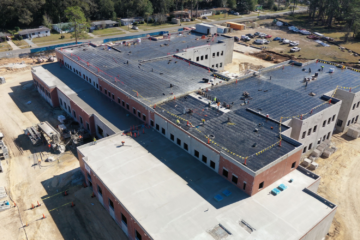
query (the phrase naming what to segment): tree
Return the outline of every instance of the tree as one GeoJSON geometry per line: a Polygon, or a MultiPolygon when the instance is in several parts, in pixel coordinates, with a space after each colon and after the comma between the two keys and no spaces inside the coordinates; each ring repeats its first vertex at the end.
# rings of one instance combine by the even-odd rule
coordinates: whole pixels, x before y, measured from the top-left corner
{"type": "Polygon", "coordinates": [[[43,23],[42,21],[43,26],[48,27],[46,28],[52,29],[52,20],[48,14],[47,16],[46,12],[43,16],[43,23]]]}
{"type": "Polygon", "coordinates": [[[98,10],[98,18],[103,19],[103,18],[110,19],[112,16],[113,11],[114,13],[114,4],[112,0],[98,0],[97,3],[99,9],[98,10]]]}
{"type": "Polygon", "coordinates": [[[228,0],[227,3],[229,8],[234,9],[236,9],[236,0],[228,0]]]}
{"type": "Polygon", "coordinates": [[[152,3],[148,0],[147,1],[147,2],[145,6],[143,16],[147,18],[147,23],[149,19],[148,19],[151,14],[152,16],[153,12],[153,8],[152,3]]]}
{"type": "Polygon", "coordinates": [[[75,30],[71,33],[71,38],[75,38],[77,44],[79,38],[85,38],[87,33],[87,28],[90,26],[87,21],[81,8],[77,6],[73,7],[68,7],[65,11],[65,15],[68,20],[70,24],[70,29],[71,27],[75,30]]]}
{"type": "Polygon", "coordinates": [[[113,21],[117,21],[117,16],[116,12],[113,12],[112,15],[112,19],[113,21]]]}

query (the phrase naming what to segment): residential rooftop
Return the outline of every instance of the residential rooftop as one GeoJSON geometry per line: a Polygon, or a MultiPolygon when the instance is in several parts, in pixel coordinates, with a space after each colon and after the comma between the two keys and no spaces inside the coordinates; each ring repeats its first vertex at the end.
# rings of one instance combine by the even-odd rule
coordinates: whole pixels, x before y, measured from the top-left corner
{"type": "Polygon", "coordinates": [[[143,123],[140,120],[112,101],[106,96],[95,89],[95,87],[64,67],[60,68],[58,62],[49,64],[33,67],[33,73],[37,76],[50,88],[56,87],[90,116],[93,114],[97,116],[103,123],[116,133],[126,131],[133,125],[139,125],[143,123]],[[123,119],[120,122],[119,119],[123,119]]]}
{"type": "Polygon", "coordinates": [[[40,28],[28,29],[22,30],[17,33],[21,35],[22,35],[34,33],[38,33],[44,31],[50,31],[50,29],[46,27],[38,27],[40,28]]]}
{"type": "Polygon", "coordinates": [[[118,24],[118,22],[111,20],[103,20],[101,21],[97,21],[91,22],[91,25],[95,25],[110,24],[118,24]]]}
{"type": "Polygon", "coordinates": [[[84,156],[84,161],[115,197],[132,215],[153,239],[166,239],[178,240],[186,239],[209,240],[220,239],[225,235],[229,239],[288,240],[301,238],[326,216],[335,210],[336,206],[306,188],[312,185],[319,177],[301,168],[293,171],[250,198],[234,185],[193,157],[157,132],[152,129],[145,129],[145,133],[136,138],[116,134],[104,139],[98,140],[96,144],[91,143],[78,147],[78,151],[84,156]],[[276,196],[270,194],[271,190],[284,183],[288,188],[276,196]],[[224,199],[218,202],[213,198],[219,194],[224,199]],[[123,140],[125,145],[120,145],[123,140]]]}

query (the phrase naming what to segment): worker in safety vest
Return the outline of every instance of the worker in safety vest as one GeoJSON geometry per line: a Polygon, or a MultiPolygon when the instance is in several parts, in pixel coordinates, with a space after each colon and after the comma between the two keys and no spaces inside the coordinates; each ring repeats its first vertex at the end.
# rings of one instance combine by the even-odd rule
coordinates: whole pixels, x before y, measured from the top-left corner
{"type": "Polygon", "coordinates": [[[178,118],[176,121],[176,122],[179,126],[180,124],[180,122],[178,118]]]}

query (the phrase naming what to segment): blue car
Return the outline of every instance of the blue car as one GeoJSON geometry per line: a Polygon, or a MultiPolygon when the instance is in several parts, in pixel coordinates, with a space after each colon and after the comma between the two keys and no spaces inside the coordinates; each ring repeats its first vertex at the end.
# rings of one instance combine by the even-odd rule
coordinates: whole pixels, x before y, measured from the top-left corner
{"type": "Polygon", "coordinates": [[[274,41],[278,41],[282,39],[278,37],[277,37],[276,37],[272,40],[274,41]]]}

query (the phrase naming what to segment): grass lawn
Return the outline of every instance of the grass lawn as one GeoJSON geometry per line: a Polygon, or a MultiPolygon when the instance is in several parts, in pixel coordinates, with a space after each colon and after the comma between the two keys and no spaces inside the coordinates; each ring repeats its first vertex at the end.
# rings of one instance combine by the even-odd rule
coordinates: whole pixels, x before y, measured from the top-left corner
{"type": "Polygon", "coordinates": [[[5,41],[3,42],[1,42],[0,45],[0,52],[12,50],[11,46],[5,41]]]}
{"type": "Polygon", "coordinates": [[[92,34],[93,34],[97,36],[102,36],[117,35],[124,34],[124,32],[116,28],[106,28],[104,29],[98,30],[94,30],[92,34]]]}
{"type": "MultiPolygon", "coordinates": [[[[54,42],[59,42],[57,43],[65,42],[74,41],[74,38],[71,38],[71,33],[66,33],[62,34],[66,37],[63,39],[61,39],[61,34],[59,33],[51,33],[51,35],[46,37],[37,38],[33,38],[32,41],[34,43],[38,45],[42,43],[47,43],[47,45],[51,44],[54,42]]],[[[91,37],[86,35],[86,38],[83,39],[88,39],[91,37]]]]}
{"type": "Polygon", "coordinates": [[[229,20],[232,19],[239,19],[243,17],[240,14],[239,16],[226,14],[219,14],[221,15],[216,15],[208,16],[208,19],[215,20],[215,21],[229,19],[229,20]]]}

